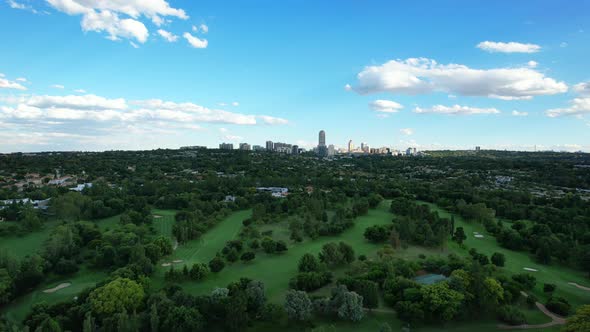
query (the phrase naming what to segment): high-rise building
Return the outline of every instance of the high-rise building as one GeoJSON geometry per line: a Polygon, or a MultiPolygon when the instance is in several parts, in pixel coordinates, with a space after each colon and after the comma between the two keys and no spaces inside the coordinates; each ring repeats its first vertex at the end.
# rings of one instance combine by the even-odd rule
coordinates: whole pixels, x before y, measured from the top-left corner
{"type": "Polygon", "coordinates": [[[319,133],[319,140],[318,147],[321,147],[326,146],[326,142],[325,131],[323,130],[322,129],[319,133]]]}
{"type": "Polygon", "coordinates": [[[274,145],[272,141],[266,141],[266,150],[269,151],[274,151],[274,145]]]}
{"type": "Polygon", "coordinates": [[[239,147],[240,150],[249,151],[251,150],[251,148],[250,144],[246,143],[241,143],[240,142],[239,147]]]}
{"type": "Polygon", "coordinates": [[[254,145],[253,147],[252,145],[252,150],[255,151],[259,152],[260,151],[264,151],[265,149],[265,148],[259,145],[254,145]]]}
{"type": "Polygon", "coordinates": [[[219,145],[219,149],[226,150],[233,150],[233,144],[231,143],[222,143],[220,144],[219,145]]]}
{"type": "Polygon", "coordinates": [[[292,148],[292,152],[290,152],[294,155],[300,154],[299,153],[299,146],[297,145],[293,145],[292,148]]]}
{"type": "Polygon", "coordinates": [[[348,145],[348,151],[349,153],[354,151],[354,145],[352,140],[349,140],[348,145]]]}
{"type": "Polygon", "coordinates": [[[336,153],[334,145],[332,145],[332,144],[328,146],[328,156],[334,156],[336,153]]]}
{"type": "Polygon", "coordinates": [[[475,149],[475,151],[479,152],[481,150],[480,146],[476,146],[475,149]]]}

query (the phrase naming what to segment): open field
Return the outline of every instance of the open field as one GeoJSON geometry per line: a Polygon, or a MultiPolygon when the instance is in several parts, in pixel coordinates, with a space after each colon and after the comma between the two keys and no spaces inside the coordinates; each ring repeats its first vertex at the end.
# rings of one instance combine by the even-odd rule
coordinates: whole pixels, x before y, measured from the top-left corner
{"type": "MultiPolygon", "coordinates": [[[[468,222],[459,216],[454,214],[455,220],[455,227],[464,227],[467,238],[464,242],[466,248],[462,248],[456,243],[451,241],[447,244],[449,249],[462,255],[468,255],[469,248],[475,248],[480,252],[489,256],[496,252],[503,253],[506,257],[506,265],[501,270],[510,274],[523,273],[529,273],[537,278],[537,284],[533,292],[541,302],[545,302],[548,297],[543,291],[543,283],[552,283],[557,285],[556,295],[566,298],[575,307],[584,304],[590,303],[590,292],[579,289],[573,285],[569,284],[571,282],[577,283],[583,286],[590,286],[590,281],[583,272],[575,270],[565,266],[562,266],[555,262],[550,265],[545,265],[537,263],[528,252],[520,251],[514,251],[500,247],[495,238],[487,233],[482,225],[476,222],[468,222]],[[472,232],[477,232],[485,236],[482,238],[475,238],[472,232]],[[534,272],[524,270],[525,267],[539,270],[534,272]]],[[[450,217],[450,213],[432,204],[425,203],[433,210],[435,210],[443,217],[450,217]]]]}
{"type": "MultiPolygon", "coordinates": [[[[290,278],[296,275],[298,260],[306,253],[318,254],[324,244],[334,241],[343,241],[352,245],[356,254],[373,254],[380,246],[367,242],[363,235],[365,228],[374,225],[391,223],[392,215],[388,210],[390,202],[384,202],[379,208],[370,210],[368,215],[358,218],[352,228],[337,236],[323,237],[290,246],[288,251],[282,254],[269,255],[262,253],[257,253],[256,259],[248,263],[238,262],[228,265],[219,274],[211,273],[205,280],[198,282],[187,282],[182,285],[184,289],[194,294],[208,293],[217,287],[224,287],[231,282],[243,277],[262,281],[265,285],[268,298],[274,303],[282,303],[284,295],[288,288],[288,282],[290,278]]],[[[190,242],[179,247],[171,259],[182,259],[186,262],[192,263],[198,261],[206,263],[214,256],[216,252],[222,249],[226,242],[234,237],[241,227],[241,221],[249,216],[250,211],[235,214],[218,225],[207,233],[200,240],[190,242]],[[222,233],[220,229],[226,229],[222,233]]]]}
{"type": "Polygon", "coordinates": [[[45,241],[49,236],[54,227],[58,225],[58,221],[49,221],[44,224],[41,230],[29,233],[23,236],[0,237],[0,249],[5,250],[12,256],[20,259],[28,255],[34,254],[39,251],[45,241]]]}
{"type": "Polygon", "coordinates": [[[83,266],[77,273],[69,277],[55,276],[49,277],[33,291],[15,300],[2,309],[1,313],[6,314],[6,318],[14,322],[21,322],[29,312],[32,306],[37,303],[44,302],[48,304],[53,304],[72,299],[85,288],[92,287],[98,282],[106,278],[108,274],[101,271],[91,270],[83,266]],[[46,290],[54,288],[57,289],[60,285],[69,283],[72,285],[52,292],[45,292],[46,290]]]}
{"type": "Polygon", "coordinates": [[[164,210],[156,209],[152,211],[154,217],[152,225],[158,234],[168,237],[173,238],[172,233],[172,227],[174,223],[175,219],[174,218],[177,211],[171,210],[164,210]]]}

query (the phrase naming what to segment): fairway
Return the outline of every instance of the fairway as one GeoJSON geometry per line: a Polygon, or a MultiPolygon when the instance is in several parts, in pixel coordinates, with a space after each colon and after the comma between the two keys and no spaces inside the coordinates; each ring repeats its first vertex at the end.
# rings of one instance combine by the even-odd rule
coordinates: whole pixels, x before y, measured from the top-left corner
{"type": "MultiPolygon", "coordinates": [[[[466,248],[461,248],[457,243],[450,241],[448,243],[449,250],[453,251],[463,256],[467,256],[469,248],[475,248],[480,252],[490,257],[495,251],[506,255],[506,263],[502,270],[511,274],[524,273],[529,273],[537,278],[537,284],[533,292],[543,303],[549,297],[542,291],[543,283],[552,283],[557,285],[556,295],[564,297],[575,307],[581,305],[590,303],[590,291],[585,291],[567,283],[572,282],[582,285],[590,286],[590,281],[583,272],[572,269],[568,267],[562,266],[555,262],[550,265],[538,264],[526,251],[514,251],[500,247],[496,241],[495,237],[487,233],[483,225],[476,222],[468,222],[458,215],[454,215],[455,219],[455,227],[463,227],[468,238],[464,241],[466,248]],[[477,238],[473,236],[474,232],[484,234],[484,238],[477,238]],[[527,272],[524,268],[526,267],[538,270],[537,272],[527,272]]],[[[433,211],[437,211],[441,217],[445,217],[450,218],[451,214],[433,204],[420,202],[428,205],[433,211]]]]}
{"type": "Polygon", "coordinates": [[[55,276],[46,280],[33,291],[15,300],[1,310],[2,314],[5,314],[7,319],[14,322],[21,322],[29,312],[32,306],[37,303],[44,302],[48,304],[55,304],[64,301],[73,299],[79,293],[88,287],[92,287],[98,282],[106,278],[108,273],[94,270],[83,267],[80,271],[68,278],[59,276],[55,276]],[[52,293],[48,293],[43,291],[58,286],[63,283],[71,283],[71,286],[64,288],[52,293]]]}
{"type": "Polygon", "coordinates": [[[173,238],[172,233],[172,227],[175,221],[175,215],[177,211],[173,210],[164,210],[156,209],[152,211],[153,215],[153,220],[152,224],[156,232],[161,235],[168,237],[172,239],[173,238]]]}
{"type": "Polygon", "coordinates": [[[42,247],[45,241],[49,236],[54,228],[58,225],[58,221],[51,221],[49,222],[45,222],[41,230],[29,233],[22,236],[0,237],[0,249],[5,250],[12,256],[20,260],[27,255],[31,255],[39,251],[42,247]]]}
{"type": "MultiPolygon", "coordinates": [[[[194,282],[187,282],[183,284],[183,288],[193,294],[207,294],[217,287],[225,287],[230,283],[243,277],[262,281],[265,286],[267,296],[271,302],[282,304],[285,293],[288,289],[288,283],[290,278],[296,275],[298,262],[301,256],[307,253],[318,254],[325,243],[336,241],[343,241],[353,246],[356,255],[365,254],[371,254],[381,246],[365,241],[363,234],[366,228],[373,225],[381,225],[390,224],[393,216],[389,211],[389,202],[385,201],[377,209],[373,209],[365,216],[360,217],[355,220],[354,226],[338,236],[329,236],[307,241],[290,246],[288,251],[282,254],[269,255],[259,252],[255,260],[248,263],[236,262],[228,265],[219,273],[211,273],[204,281],[194,282]]],[[[229,240],[235,236],[241,227],[241,221],[249,215],[250,211],[246,212],[238,212],[222,222],[218,227],[226,229],[226,232],[221,232],[214,228],[204,236],[200,245],[181,246],[174,255],[174,259],[185,259],[191,262],[201,261],[206,263],[225,245],[225,241],[229,240]],[[234,219],[240,221],[240,225],[231,224],[234,219]]]]}

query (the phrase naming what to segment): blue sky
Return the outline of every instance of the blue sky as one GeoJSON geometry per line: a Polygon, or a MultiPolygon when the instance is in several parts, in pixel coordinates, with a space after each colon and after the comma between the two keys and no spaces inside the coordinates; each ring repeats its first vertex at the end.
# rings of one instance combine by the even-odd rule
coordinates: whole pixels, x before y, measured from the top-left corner
{"type": "Polygon", "coordinates": [[[328,144],[344,147],[350,138],[358,145],[427,149],[480,147],[519,150],[543,149],[590,151],[590,23],[590,1],[288,1],[243,1],[107,0],[0,0],[0,152],[26,151],[176,148],[185,145],[217,146],[222,141],[263,145],[267,139],[309,146],[317,144],[317,131],[325,129],[328,144]]]}

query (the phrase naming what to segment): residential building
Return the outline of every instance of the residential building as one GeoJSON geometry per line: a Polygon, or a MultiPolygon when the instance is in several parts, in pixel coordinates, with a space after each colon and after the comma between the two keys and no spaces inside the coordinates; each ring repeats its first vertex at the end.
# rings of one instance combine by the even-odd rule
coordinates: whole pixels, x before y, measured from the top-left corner
{"type": "Polygon", "coordinates": [[[274,151],[274,143],[271,141],[266,141],[266,150],[269,151],[274,151]]]}
{"type": "Polygon", "coordinates": [[[233,150],[233,144],[231,143],[222,143],[219,145],[219,149],[224,150],[233,150]]]}
{"type": "Polygon", "coordinates": [[[251,150],[251,148],[250,144],[246,143],[241,143],[240,142],[239,147],[240,150],[249,151],[251,150]]]}

